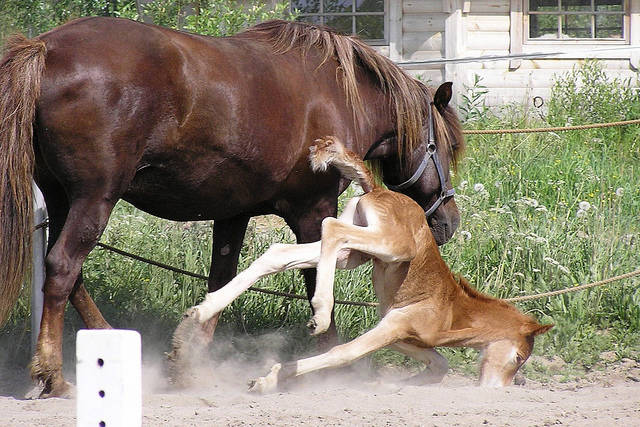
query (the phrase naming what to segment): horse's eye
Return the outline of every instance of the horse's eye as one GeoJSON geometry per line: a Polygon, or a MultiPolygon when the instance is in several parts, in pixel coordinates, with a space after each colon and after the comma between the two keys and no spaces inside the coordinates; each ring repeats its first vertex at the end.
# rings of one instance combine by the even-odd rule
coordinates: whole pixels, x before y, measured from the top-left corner
{"type": "Polygon", "coordinates": [[[521,364],[524,360],[524,356],[520,355],[522,354],[517,353],[516,356],[516,362],[517,364],[521,364]]]}

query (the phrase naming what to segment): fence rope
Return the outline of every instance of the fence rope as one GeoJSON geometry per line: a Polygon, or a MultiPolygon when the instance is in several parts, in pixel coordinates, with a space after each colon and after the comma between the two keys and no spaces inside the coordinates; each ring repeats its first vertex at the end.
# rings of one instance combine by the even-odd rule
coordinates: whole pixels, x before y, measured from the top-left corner
{"type": "Polygon", "coordinates": [[[463,130],[463,134],[484,134],[482,135],[491,134],[505,134],[528,133],[556,132],[591,129],[598,128],[604,128],[629,125],[636,124],[640,124],[640,119],[635,119],[633,120],[591,124],[585,125],[566,126],[556,127],[548,127],[521,129],[489,129],[463,130]]]}
{"type": "MultiPolygon", "coordinates": [[[[195,278],[204,280],[208,280],[207,276],[191,272],[140,256],[120,249],[110,245],[99,242],[95,245],[101,248],[135,260],[139,261],[161,268],[195,278]]],[[[248,290],[255,292],[296,299],[308,301],[307,297],[302,295],[291,293],[271,290],[255,286],[251,286],[248,290]]],[[[363,302],[339,300],[335,300],[335,303],[345,305],[371,307],[375,307],[379,304],[372,302],[363,302]]]]}
{"type": "MultiPolygon", "coordinates": [[[[592,287],[601,286],[606,284],[640,275],[640,269],[634,271],[591,283],[553,291],[531,295],[502,299],[507,302],[520,302],[584,290],[592,287]]],[[[133,254],[100,242],[96,245],[111,252],[171,271],[204,280],[209,277],[194,273],[133,254]]],[[[271,290],[254,286],[248,289],[255,292],[302,300],[307,300],[306,296],[290,293],[271,290]]],[[[343,300],[335,300],[336,304],[344,305],[370,307],[377,307],[379,303],[373,302],[363,302],[343,300]]]]}

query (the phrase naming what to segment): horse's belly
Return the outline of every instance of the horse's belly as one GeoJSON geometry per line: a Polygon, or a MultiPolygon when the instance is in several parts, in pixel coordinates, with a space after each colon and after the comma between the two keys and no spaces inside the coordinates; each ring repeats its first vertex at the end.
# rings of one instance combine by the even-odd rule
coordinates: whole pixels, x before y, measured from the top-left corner
{"type": "Polygon", "coordinates": [[[233,217],[242,213],[258,212],[264,209],[265,201],[268,197],[268,192],[243,185],[231,185],[221,178],[216,180],[216,176],[202,178],[202,180],[183,180],[162,170],[149,167],[138,172],[129,186],[122,198],[137,207],[153,215],[167,219],[179,221],[212,220],[219,220],[233,217]]]}

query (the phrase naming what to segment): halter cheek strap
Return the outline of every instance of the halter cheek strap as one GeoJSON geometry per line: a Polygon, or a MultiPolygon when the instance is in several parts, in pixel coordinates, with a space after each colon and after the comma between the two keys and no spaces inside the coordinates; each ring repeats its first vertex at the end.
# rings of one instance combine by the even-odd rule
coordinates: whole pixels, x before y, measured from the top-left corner
{"type": "Polygon", "coordinates": [[[432,215],[439,206],[447,199],[453,196],[456,191],[452,188],[446,191],[446,181],[437,151],[437,146],[435,141],[432,108],[433,103],[431,103],[428,110],[428,116],[429,126],[427,152],[417,169],[407,181],[397,185],[386,184],[388,188],[393,191],[397,191],[405,189],[415,184],[424,172],[429,160],[433,160],[439,179],[440,188],[441,192],[438,198],[430,208],[425,213],[426,217],[432,215]]]}

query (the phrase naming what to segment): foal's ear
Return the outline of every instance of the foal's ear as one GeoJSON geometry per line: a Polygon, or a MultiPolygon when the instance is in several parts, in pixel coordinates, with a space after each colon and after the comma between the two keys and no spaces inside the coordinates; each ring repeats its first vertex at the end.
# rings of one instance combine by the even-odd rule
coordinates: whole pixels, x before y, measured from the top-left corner
{"type": "Polygon", "coordinates": [[[385,158],[397,154],[397,139],[395,136],[383,140],[376,143],[371,147],[364,157],[364,160],[369,160],[380,159],[385,158]]]}
{"type": "Polygon", "coordinates": [[[434,96],[434,104],[440,113],[442,113],[449,103],[452,97],[452,82],[445,82],[438,87],[434,96]]]}
{"type": "Polygon", "coordinates": [[[542,325],[535,323],[529,323],[521,326],[521,333],[526,336],[532,336],[534,337],[541,334],[545,333],[551,329],[555,325],[553,324],[542,325]]]}

